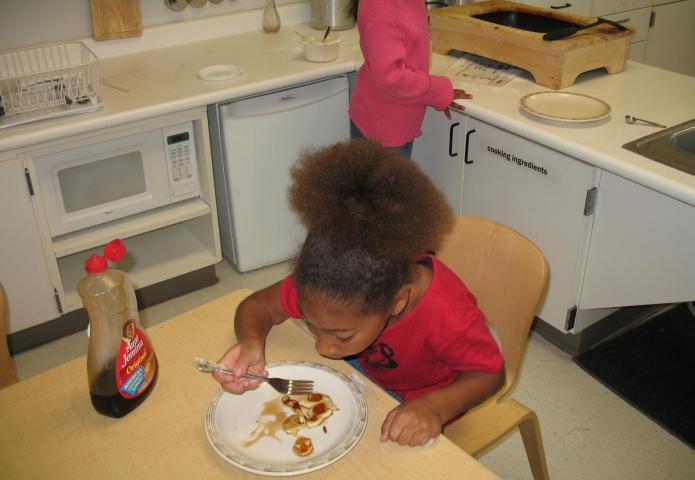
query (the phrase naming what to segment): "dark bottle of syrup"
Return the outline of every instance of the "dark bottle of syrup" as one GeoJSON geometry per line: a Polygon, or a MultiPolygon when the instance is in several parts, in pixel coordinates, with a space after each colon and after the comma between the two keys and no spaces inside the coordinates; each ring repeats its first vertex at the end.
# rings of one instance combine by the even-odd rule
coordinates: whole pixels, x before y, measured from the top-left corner
{"type": "Polygon", "coordinates": [[[89,387],[92,404],[99,413],[116,418],[124,416],[141,404],[154,388],[158,374],[158,363],[150,340],[140,324],[134,288],[124,272],[108,267],[108,260],[119,261],[127,250],[120,240],[112,240],[104,249],[104,256],[92,254],[85,263],[86,275],[78,283],[77,289],[90,319],[90,333],[87,360],[87,368],[89,387]]]}

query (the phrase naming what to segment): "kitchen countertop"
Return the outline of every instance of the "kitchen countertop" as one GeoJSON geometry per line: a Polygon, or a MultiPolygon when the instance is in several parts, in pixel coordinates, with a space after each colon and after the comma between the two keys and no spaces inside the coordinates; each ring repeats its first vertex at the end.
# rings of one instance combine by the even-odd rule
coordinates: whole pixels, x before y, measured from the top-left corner
{"type": "Polygon", "coordinates": [[[265,34],[261,31],[255,31],[113,57],[99,59],[100,81],[99,96],[104,106],[97,112],[18,126],[0,130],[0,152],[23,147],[67,136],[233,99],[354,71],[356,63],[362,60],[355,31],[340,32],[342,39],[339,59],[329,63],[311,63],[304,60],[299,37],[293,31],[317,34],[307,23],[282,28],[278,34],[265,34]],[[241,66],[243,75],[228,81],[204,81],[196,77],[202,67],[219,64],[231,64],[241,66]]]}
{"type": "MultiPolygon", "coordinates": [[[[695,118],[695,77],[685,75],[629,61],[622,73],[609,74],[602,70],[590,72],[580,75],[574,85],[559,91],[587,94],[607,102],[611,108],[611,114],[607,119],[585,123],[563,123],[531,116],[519,107],[519,101],[524,95],[535,92],[552,90],[538,85],[530,80],[530,75],[524,73],[503,87],[468,85],[454,81],[455,85],[472,94],[474,99],[463,102],[469,115],[611,172],[686,203],[695,206],[695,177],[621,148],[623,144],[658,131],[655,127],[639,124],[626,124],[625,115],[629,114],[669,126],[676,125],[695,118]]],[[[431,71],[444,73],[455,58],[436,55],[431,71]]]]}
{"type": "MultiPolygon", "coordinates": [[[[307,23],[284,26],[278,34],[265,34],[261,31],[241,33],[100,59],[100,97],[104,106],[97,112],[0,130],[0,152],[21,151],[29,146],[80,133],[246,96],[355,71],[362,62],[356,29],[336,32],[342,39],[339,59],[328,63],[310,63],[303,59],[301,45],[294,31],[317,34],[307,23]],[[234,80],[215,82],[199,80],[196,73],[203,67],[218,64],[234,64],[242,67],[244,74],[234,80]]],[[[611,172],[686,203],[695,206],[695,177],[623,149],[622,144],[657,131],[654,127],[625,123],[624,116],[630,114],[670,126],[695,118],[695,78],[629,61],[624,72],[609,75],[604,71],[589,72],[580,76],[573,86],[561,91],[583,93],[605,100],[613,109],[610,117],[600,121],[582,124],[560,123],[531,116],[519,109],[519,99],[528,93],[550,90],[534,83],[528,74],[523,73],[504,86],[496,87],[453,82],[475,96],[472,100],[462,101],[467,114],[611,172]]],[[[432,73],[444,73],[456,58],[433,54],[432,73]]]]}

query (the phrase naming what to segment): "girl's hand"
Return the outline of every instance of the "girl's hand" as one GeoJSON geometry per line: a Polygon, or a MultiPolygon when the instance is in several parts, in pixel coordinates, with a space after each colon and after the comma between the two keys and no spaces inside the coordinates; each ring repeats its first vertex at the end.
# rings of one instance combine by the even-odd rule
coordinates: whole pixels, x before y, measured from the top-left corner
{"type": "MultiPolygon", "coordinates": [[[[466,90],[459,89],[453,89],[453,100],[462,99],[470,99],[474,97],[465,91],[466,90]]],[[[465,108],[464,106],[459,104],[454,101],[452,101],[448,107],[444,111],[445,116],[451,121],[451,115],[448,108],[452,108],[459,111],[463,111],[465,108]]]]}
{"type": "Polygon", "coordinates": [[[402,445],[417,446],[423,446],[438,436],[441,432],[442,419],[431,403],[422,397],[401,404],[389,412],[381,428],[381,442],[393,441],[402,445]]]}
{"type": "Polygon", "coordinates": [[[237,394],[241,394],[248,390],[257,388],[261,382],[240,376],[247,372],[263,375],[265,372],[265,360],[263,347],[253,343],[249,344],[237,343],[228,350],[218,362],[219,363],[233,370],[238,376],[230,375],[218,372],[213,372],[213,376],[221,385],[224,390],[230,393],[237,394]]]}

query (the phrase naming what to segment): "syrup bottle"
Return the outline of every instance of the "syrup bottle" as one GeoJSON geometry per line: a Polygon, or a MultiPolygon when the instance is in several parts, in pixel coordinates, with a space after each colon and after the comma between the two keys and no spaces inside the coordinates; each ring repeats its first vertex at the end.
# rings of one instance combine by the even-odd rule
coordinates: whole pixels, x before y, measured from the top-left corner
{"type": "Polygon", "coordinates": [[[89,317],[90,325],[87,368],[90,395],[93,406],[101,414],[117,418],[124,416],[141,404],[153,389],[158,375],[158,363],[150,340],[139,322],[137,303],[133,286],[124,272],[108,267],[108,260],[119,261],[127,251],[121,240],[113,240],[104,247],[104,256],[93,254],[85,262],[86,275],[78,283],[77,289],[89,317]]]}

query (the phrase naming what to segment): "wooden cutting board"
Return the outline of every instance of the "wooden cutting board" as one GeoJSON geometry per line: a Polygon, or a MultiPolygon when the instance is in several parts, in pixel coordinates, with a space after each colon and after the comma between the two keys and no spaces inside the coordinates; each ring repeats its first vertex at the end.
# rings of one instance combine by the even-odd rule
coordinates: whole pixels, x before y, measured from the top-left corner
{"type": "Polygon", "coordinates": [[[90,0],[93,29],[93,36],[95,40],[107,40],[141,36],[143,31],[140,6],[140,0],[90,0]]]}

